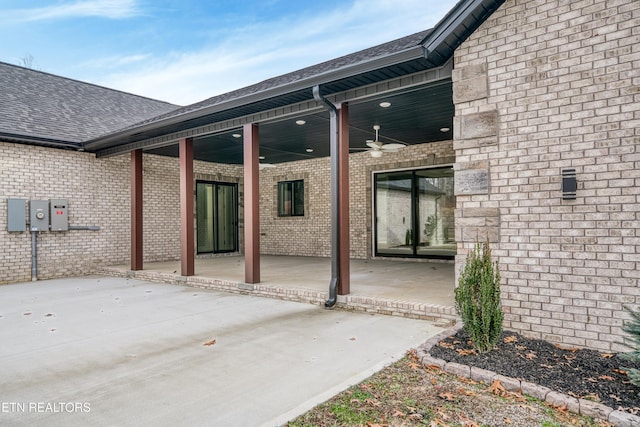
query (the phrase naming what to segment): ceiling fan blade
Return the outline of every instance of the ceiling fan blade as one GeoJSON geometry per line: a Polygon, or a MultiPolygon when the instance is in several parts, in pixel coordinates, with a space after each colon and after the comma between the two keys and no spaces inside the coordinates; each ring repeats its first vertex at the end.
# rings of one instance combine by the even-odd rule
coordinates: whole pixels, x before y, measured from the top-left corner
{"type": "Polygon", "coordinates": [[[397,150],[405,147],[405,145],[404,144],[396,143],[387,143],[389,144],[385,144],[380,147],[383,150],[388,151],[392,150],[397,151],[397,150]]]}
{"type": "Polygon", "coordinates": [[[383,145],[380,142],[376,141],[367,141],[366,144],[369,147],[375,149],[381,149],[379,148],[383,145]]]}

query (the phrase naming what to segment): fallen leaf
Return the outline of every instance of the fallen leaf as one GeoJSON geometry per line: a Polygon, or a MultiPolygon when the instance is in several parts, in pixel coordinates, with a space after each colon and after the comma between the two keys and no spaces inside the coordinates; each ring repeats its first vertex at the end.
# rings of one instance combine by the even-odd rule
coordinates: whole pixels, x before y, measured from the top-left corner
{"type": "Polygon", "coordinates": [[[437,418],[436,418],[428,425],[431,427],[450,427],[450,426],[441,420],[437,418]]]}
{"type": "Polygon", "coordinates": [[[413,369],[414,370],[420,370],[421,368],[420,364],[415,362],[409,362],[409,367],[413,369]]]}
{"type": "Polygon", "coordinates": [[[413,420],[421,420],[423,417],[423,415],[418,413],[415,413],[411,414],[407,417],[413,420]]]}
{"type": "Polygon", "coordinates": [[[619,369],[613,369],[613,371],[619,374],[626,376],[628,375],[627,371],[626,371],[619,369]]]}
{"type": "Polygon", "coordinates": [[[212,339],[214,340],[211,340],[207,342],[203,343],[203,346],[211,346],[215,344],[216,343],[216,339],[212,339]]]}
{"type": "Polygon", "coordinates": [[[454,349],[455,348],[454,345],[445,342],[441,342],[437,344],[444,348],[450,349],[454,349]]]}
{"type": "Polygon", "coordinates": [[[499,380],[494,380],[492,384],[489,388],[488,391],[489,391],[495,395],[501,395],[507,392],[506,391],[506,390],[499,380]]]}
{"type": "Polygon", "coordinates": [[[453,394],[449,392],[445,392],[447,393],[442,393],[438,394],[439,397],[445,400],[450,401],[455,401],[456,396],[453,394]]]}
{"type": "Polygon", "coordinates": [[[365,400],[365,403],[370,405],[374,407],[380,407],[382,403],[374,399],[369,398],[365,400]]]}
{"type": "Polygon", "coordinates": [[[472,355],[476,354],[476,353],[475,349],[456,349],[456,352],[461,355],[463,356],[472,355]]]}
{"type": "Polygon", "coordinates": [[[354,337],[352,337],[348,340],[355,341],[356,341],[356,338],[354,337]]]}
{"type": "Polygon", "coordinates": [[[512,343],[517,342],[517,337],[514,335],[510,335],[512,336],[505,337],[503,341],[506,343],[512,343]]]}
{"type": "Polygon", "coordinates": [[[56,316],[54,314],[50,313],[49,313],[44,316],[46,317],[51,317],[56,316]]]}
{"type": "Polygon", "coordinates": [[[608,353],[603,353],[602,356],[604,358],[612,358],[616,355],[608,353]]]}
{"type": "Polygon", "coordinates": [[[407,415],[405,413],[401,411],[396,409],[392,414],[392,417],[403,418],[407,415]]]}
{"type": "Polygon", "coordinates": [[[29,316],[33,314],[30,312],[26,312],[22,314],[25,316],[29,316]]]}
{"type": "Polygon", "coordinates": [[[611,381],[613,381],[616,380],[612,377],[608,375],[602,375],[597,378],[600,379],[611,381]]]}
{"type": "Polygon", "coordinates": [[[512,424],[512,420],[511,419],[507,417],[507,418],[504,419],[504,422],[507,424],[512,424]]]}
{"type": "Polygon", "coordinates": [[[536,358],[537,357],[535,353],[534,352],[530,352],[530,353],[525,354],[525,358],[529,360],[532,360],[536,358]]]}

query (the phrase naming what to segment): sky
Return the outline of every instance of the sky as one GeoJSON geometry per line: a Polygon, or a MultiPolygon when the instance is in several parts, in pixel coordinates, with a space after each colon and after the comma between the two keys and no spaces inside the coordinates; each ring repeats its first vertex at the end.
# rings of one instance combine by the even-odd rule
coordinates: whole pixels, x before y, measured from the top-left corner
{"type": "Polygon", "coordinates": [[[0,0],[0,61],[46,72],[181,105],[186,105],[217,95],[433,27],[458,2],[454,0],[275,0],[254,1],[233,0],[0,0]]]}

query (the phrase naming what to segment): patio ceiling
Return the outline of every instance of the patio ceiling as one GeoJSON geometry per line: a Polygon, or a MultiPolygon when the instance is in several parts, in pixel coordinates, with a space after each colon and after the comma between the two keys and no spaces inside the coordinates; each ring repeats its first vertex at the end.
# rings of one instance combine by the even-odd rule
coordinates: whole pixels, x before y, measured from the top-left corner
{"type": "MultiPolygon", "coordinates": [[[[349,104],[349,129],[350,147],[355,150],[366,148],[365,141],[374,138],[373,125],[380,125],[380,141],[385,143],[398,142],[409,145],[443,140],[452,139],[452,124],[454,112],[451,80],[447,79],[399,93],[376,96],[366,100],[349,104]],[[390,102],[391,106],[384,108],[379,106],[382,101],[390,102]],[[442,132],[443,127],[450,129],[442,132]]],[[[329,156],[329,114],[324,111],[318,111],[271,122],[260,124],[260,155],[266,158],[260,162],[273,164],[329,156]],[[296,124],[300,120],[305,120],[303,125],[296,124]]],[[[243,164],[242,129],[238,128],[219,133],[194,138],[194,158],[203,161],[232,164],[243,164]]],[[[178,146],[174,144],[160,148],[148,149],[148,153],[178,157],[178,146]]]]}

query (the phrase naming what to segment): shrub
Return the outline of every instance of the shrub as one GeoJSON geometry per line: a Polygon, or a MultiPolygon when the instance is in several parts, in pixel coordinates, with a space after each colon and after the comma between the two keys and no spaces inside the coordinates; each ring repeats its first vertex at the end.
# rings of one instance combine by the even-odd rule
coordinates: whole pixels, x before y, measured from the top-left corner
{"type": "Polygon", "coordinates": [[[465,331],[469,334],[475,348],[482,353],[492,350],[500,338],[502,331],[503,314],[501,309],[500,294],[500,275],[497,262],[492,261],[491,252],[488,241],[483,244],[476,243],[472,252],[468,255],[463,269],[460,275],[458,286],[455,290],[455,298],[456,308],[463,322],[465,331]]]}
{"type": "MultiPolygon", "coordinates": [[[[631,314],[631,320],[623,325],[623,331],[631,335],[631,337],[633,344],[628,346],[634,349],[632,352],[619,355],[625,359],[634,362],[640,362],[640,311],[635,311],[627,307],[624,308],[631,314]]],[[[627,373],[632,384],[636,386],[640,387],[640,370],[633,368],[623,368],[629,372],[627,373]]]]}

